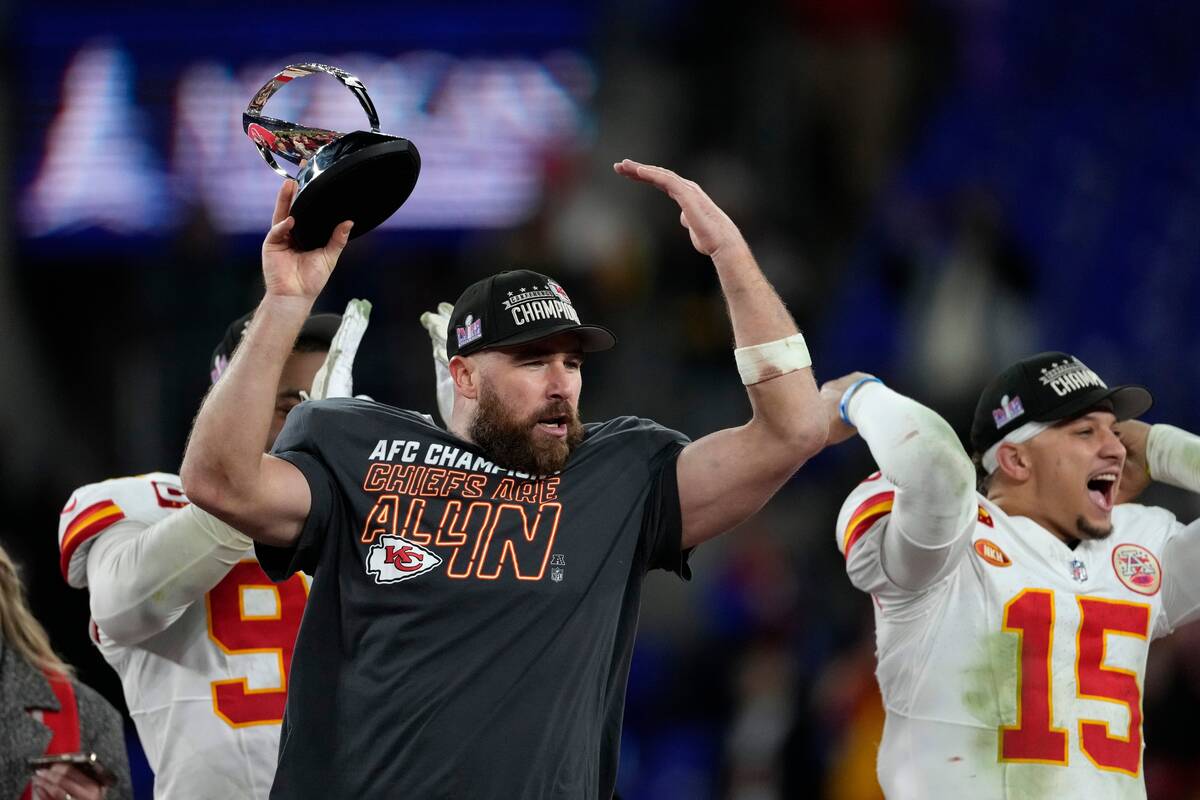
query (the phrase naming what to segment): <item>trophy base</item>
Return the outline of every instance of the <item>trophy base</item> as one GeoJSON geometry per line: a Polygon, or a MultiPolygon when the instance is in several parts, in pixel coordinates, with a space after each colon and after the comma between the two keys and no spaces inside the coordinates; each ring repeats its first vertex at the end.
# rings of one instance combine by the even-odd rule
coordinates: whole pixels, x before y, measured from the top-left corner
{"type": "Polygon", "coordinates": [[[375,228],[391,216],[410,196],[420,172],[420,157],[416,148],[409,140],[372,132],[361,131],[348,134],[318,150],[296,179],[301,187],[290,209],[296,223],[291,232],[294,245],[302,251],[324,247],[337,224],[347,220],[355,222],[349,238],[355,238],[375,228]]]}

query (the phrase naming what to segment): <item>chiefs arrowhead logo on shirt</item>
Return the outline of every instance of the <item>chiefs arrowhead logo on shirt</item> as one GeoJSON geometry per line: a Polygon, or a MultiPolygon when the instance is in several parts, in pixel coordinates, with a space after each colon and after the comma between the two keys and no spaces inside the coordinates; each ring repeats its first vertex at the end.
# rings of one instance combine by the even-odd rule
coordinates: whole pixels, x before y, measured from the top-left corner
{"type": "Polygon", "coordinates": [[[421,575],[442,563],[442,558],[435,553],[409,540],[397,536],[383,535],[368,552],[366,563],[367,573],[374,575],[376,582],[381,584],[399,582],[421,575]]]}

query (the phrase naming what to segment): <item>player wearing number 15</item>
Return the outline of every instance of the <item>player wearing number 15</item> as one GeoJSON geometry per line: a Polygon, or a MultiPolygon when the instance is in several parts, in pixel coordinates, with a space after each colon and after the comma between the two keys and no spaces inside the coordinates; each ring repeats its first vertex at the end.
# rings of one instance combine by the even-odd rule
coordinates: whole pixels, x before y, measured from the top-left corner
{"type": "Polygon", "coordinates": [[[970,434],[980,481],[952,429],[935,413],[860,373],[822,386],[833,442],[860,432],[882,472],[853,489],[839,516],[837,534],[851,582],[874,598],[879,679],[887,717],[877,763],[880,782],[890,800],[1145,797],[1142,763],[1142,692],[1149,642],[1200,616],[1200,521],[1185,526],[1166,510],[1128,503],[1153,479],[1200,492],[1200,439],[1176,428],[1134,421],[1151,405],[1150,393],[1138,385],[1110,388],[1078,359],[1063,353],[1043,353],[1012,365],[983,389],[970,434]]]}
{"type": "MultiPolygon", "coordinates": [[[[93,639],[107,661],[121,676],[125,697],[155,777],[155,797],[224,800],[265,797],[272,782],[293,648],[308,591],[301,574],[274,585],[256,561],[251,540],[190,504],[174,474],[156,473],[90,484],[74,491],[61,514],[59,529],[62,571],[70,586],[89,589],[93,639]]],[[[275,414],[260,447],[270,446],[291,409],[312,386],[342,318],[332,314],[315,314],[305,322],[274,394],[275,414]]],[[[332,396],[350,393],[347,379],[356,341],[329,358],[323,374],[343,377],[338,381],[320,380],[321,390],[332,396]]],[[[221,376],[249,320],[248,315],[232,324],[211,362],[214,382],[221,376]]],[[[351,337],[361,336],[361,323],[351,337]]]]}

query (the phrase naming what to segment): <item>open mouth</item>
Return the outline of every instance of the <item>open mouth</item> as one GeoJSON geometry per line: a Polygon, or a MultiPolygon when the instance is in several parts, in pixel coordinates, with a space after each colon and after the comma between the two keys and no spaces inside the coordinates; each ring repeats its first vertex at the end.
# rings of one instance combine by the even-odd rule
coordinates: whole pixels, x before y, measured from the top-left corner
{"type": "Polygon", "coordinates": [[[1119,472],[1110,469],[1091,475],[1086,484],[1089,497],[1100,509],[1106,512],[1111,511],[1115,503],[1116,489],[1119,477],[1119,472]]]}
{"type": "Polygon", "coordinates": [[[537,428],[550,435],[560,438],[565,438],[567,434],[569,417],[565,415],[555,415],[539,419],[536,426],[537,428]]]}

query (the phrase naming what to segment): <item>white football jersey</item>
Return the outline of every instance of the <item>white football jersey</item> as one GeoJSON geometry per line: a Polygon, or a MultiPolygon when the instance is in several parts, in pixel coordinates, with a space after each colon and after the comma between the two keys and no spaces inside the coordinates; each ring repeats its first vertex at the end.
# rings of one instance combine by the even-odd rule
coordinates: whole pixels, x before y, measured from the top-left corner
{"type": "Polygon", "coordinates": [[[887,532],[896,487],[877,475],[860,484],[847,498],[838,519],[838,543],[853,585],[873,596],[877,647],[877,676],[887,714],[878,760],[879,780],[889,800],[1057,798],[1144,798],[1142,718],[1142,689],[1150,640],[1171,632],[1162,604],[1163,548],[1183,527],[1164,509],[1128,504],[1113,509],[1113,534],[1102,540],[1082,541],[1073,549],[1028,518],[1010,516],[979,494],[978,522],[969,536],[964,536],[940,578],[922,592],[905,591],[888,579],[881,561],[881,539],[887,532]]]}
{"type": "MultiPolygon", "coordinates": [[[[250,551],[201,600],[192,603],[164,629],[129,647],[116,643],[93,622],[92,635],[104,657],[120,675],[127,703],[155,777],[156,798],[267,798],[277,763],[280,727],[293,648],[307,596],[307,584],[299,574],[280,584],[271,583],[250,551]]],[[[75,587],[87,586],[87,550],[106,532],[119,537],[134,528],[142,530],[189,504],[177,476],[156,472],[145,476],[114,479],[82,487],[72,494],[60,518],[59,539],[63,575],[75,587]]]]}

